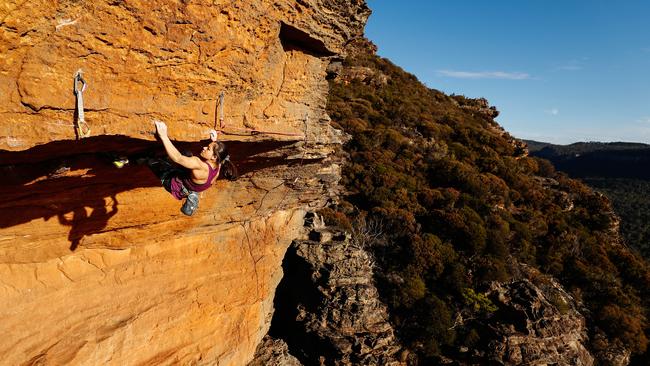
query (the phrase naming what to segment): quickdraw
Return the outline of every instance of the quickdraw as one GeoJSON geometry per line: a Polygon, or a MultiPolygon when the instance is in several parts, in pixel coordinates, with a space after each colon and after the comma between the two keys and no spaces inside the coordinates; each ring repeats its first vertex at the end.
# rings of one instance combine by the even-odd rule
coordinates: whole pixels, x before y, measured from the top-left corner
{"type": "Polygon", "coordinates": [[[87,86],[87,84],[82,75],[82,70],[80,69],[75,73],[74,78],[74,83],[73,90],[77,101],[76,105],[77,115],[77,120],[75,125],[75,129],[77,134],[78,139],[84,138],[90,136],[90,128],[85,121],[83,102],[83,93],[87,86]],[[78,89],[79,83],[81,83],[81,87],[78,89]]]}
{"type": "Polygon", "coordinates": [[[225,97],[225,93],[222,91],[219,96],[219,105],[220,109],[219,118],[219,128],[223,129],[225,127],[224,120],[224,107],[225,97]]]}

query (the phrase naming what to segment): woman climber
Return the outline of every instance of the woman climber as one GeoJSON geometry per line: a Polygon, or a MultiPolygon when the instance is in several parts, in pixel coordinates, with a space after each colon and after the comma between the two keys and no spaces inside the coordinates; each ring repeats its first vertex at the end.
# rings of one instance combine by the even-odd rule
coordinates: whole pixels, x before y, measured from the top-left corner
{"type": "Polygon", "coordinates": [[[146,163],[160,179],[164,188],[179,200],[187,198],[180,211],[187,215],[192,215],[198,207],[199,192],[207,190],[223,168],[223,177],[234,181],[237,177],[237,169],[231,161],[225,145],[217,139],[216,131],[211,131],[209,144],[203,147],[199,157],[184,155],[173,145],[168,136],[167,127],[163,121],[154,121],[157,133],[164,146],[169,159],[147,159],[146,163]]]}

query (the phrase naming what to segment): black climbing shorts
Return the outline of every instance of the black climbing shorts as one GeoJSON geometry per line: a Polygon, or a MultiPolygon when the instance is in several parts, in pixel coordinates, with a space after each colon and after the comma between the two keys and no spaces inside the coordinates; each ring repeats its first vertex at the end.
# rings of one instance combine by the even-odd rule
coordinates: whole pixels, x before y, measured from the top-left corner
{"type": "Polygon", "coordinates": [[[166,159],[160,158],[150,158],[147,162],[147,164],[152,171],[160,180],[162,185],[167,191],[171,193],[171,182],[172,178],[177,176],[181,176],[186,173],[183,169],[179,168],[172,163],[166,159]]]}

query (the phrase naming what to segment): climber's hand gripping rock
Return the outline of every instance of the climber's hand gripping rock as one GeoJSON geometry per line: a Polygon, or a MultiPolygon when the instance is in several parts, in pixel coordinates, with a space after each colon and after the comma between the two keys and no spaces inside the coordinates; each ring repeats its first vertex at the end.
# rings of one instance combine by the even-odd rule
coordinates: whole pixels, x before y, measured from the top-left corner
{"type": "Polygon", "coordinates": [[[165,122],[158,120],[154,120],[154,122],[156,129],[157,134],[162,138],[163,137],[167,137],[168,130],[166,125],[165,122]]]}

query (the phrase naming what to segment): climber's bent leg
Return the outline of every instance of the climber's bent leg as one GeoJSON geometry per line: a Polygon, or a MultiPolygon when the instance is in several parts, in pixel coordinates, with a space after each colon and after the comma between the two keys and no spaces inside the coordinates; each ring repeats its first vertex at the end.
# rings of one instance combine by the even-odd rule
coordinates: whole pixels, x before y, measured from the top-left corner
{"type": "Polygon", "coordinates": [[[199,194],[196,192],[187,190],[177,177],[185,172],[181,169],[180,169],[167,160],[158,158],[147,158],[146,163],[155,175],[160,179],[162,186],[176,198],[179,199],[186,198],[181,208],[181,212],[189,217],[197,210],[199,202],[199,194]]]}
{"type": "Polygon", "coordinates": [[[167,191],[172,192],[171,181],[174,176],[178,176],[184,172],[180,169],[167,160],[159,158],[149,158],[145,161],[153,173],[157,176],[163,186],[167,191]]]}

